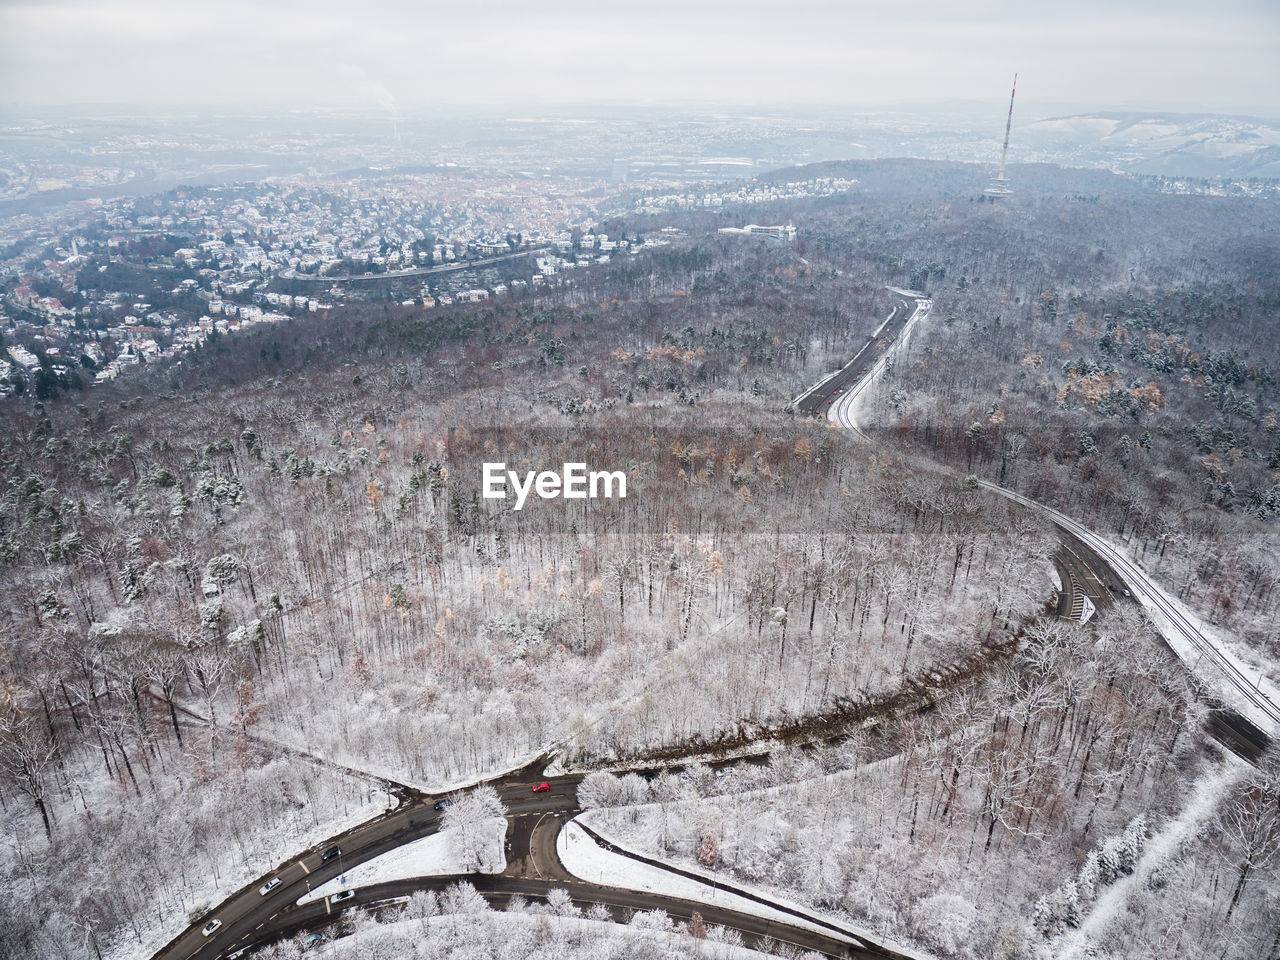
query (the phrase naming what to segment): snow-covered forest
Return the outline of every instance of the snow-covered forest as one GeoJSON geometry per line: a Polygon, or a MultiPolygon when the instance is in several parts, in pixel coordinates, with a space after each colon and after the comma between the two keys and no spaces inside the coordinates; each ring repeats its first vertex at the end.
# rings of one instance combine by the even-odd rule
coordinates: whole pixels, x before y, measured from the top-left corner
{"type": "MultiPolygon", "coordinates": [[[[1261,202],[1161,196],[1100,174],[1048,171],[1031,198],[1003,208],[975,202],[959,164],[861,164],[862,193],[759,212],[797,221],[796,244],[716,236],[711,214],[681,218],[687,240],[580,277],[576,286],[536,301],[444,309],[359,305],[208,343],[183,363],[40,405],[6,400],[0,498],[0,801],[12,830],[1,850],[0,953],[72,958],[135,955],[286,855],[388,805],[385,778],[428,788],[469,780],[554,748],[581,767],[712,752],[819,729],[836,743],[695,787],[700,773],[627,790],[627,807],[596,816],[636,844],[799,897],[952,956],[1035,956],[1077,928],[1206,777],[1224,778],[1202,821],[1097,933],[1106,956],[1156,956],[1155,943],[1193,956],[1266,957],[1280,894],[1280,825],[1265,818],[1276,789],[1206,743],[1202,697],[1142,619],[1115,611],[1097,626],[1061,627],[1051,615],[1053,534],[1041,520],[963,480],[964,472],[1002,480],[1162,556],[1167,584],[1241,638],[1262,665],[1276,663],[1275,344],[1263,331],[1276,309],[1275,214],[1261,202]],[[883,382],[873,445],[787,411],[788,400],[863,344],[889,311],[885,282],[927,288],[938,306],[883,382]],[[522,512],[479,496],[482,462],[540,471],[574,460],[629,474],[626,500],[530,502],[522,512]],[[948,693],[932,711],[893,718],[882,735],[848,732],[880,706],[945,676],[948,693]],[[1195,259],[1183,236],[1190,214],[1204,227],[1195,259]],[[931,471],[922,454],[961,470],[931,471]]],[[[507,930],[529,931],[529,957],[556,941],[566,956],[634,955],[642,935],[494,916],[464,921],[482,954],[507,930]]],[[[418,945],[388,948],[387,956],[441,956],[442,921],[432,920],[418,945]]]]}
{"type": "Polygon", "coordinates": [[[1134,619],[1119,618],[1098,630],[1046,622],[1033,629],[1022,652],[963,696],[870,738],[864,733],[811,753],[776,752],[766,764],[744,763],[717,772],[703,767],[647,783],[634,775],[592,774],[580,790],[591,826],[631,848],[815,907],[886,935],[905,929],[941,957],[1064,957],[1066,940],[1095,913],[1123,918],[1089,927],[1088,945],[1116,957],[1207,956],[1253,958],[1272,941],[1279,893],[1274,878],[1253,877],[1264,844],[1274,858],[1280,774],[1273,761],[1258,772],[1234,755],[1202,750],[1201,716],[1184,673],[1170,653],[1152,658],[1153,635],[1134,619]],[[1120,880],[1133,875],[1148,848],[1162,853],[1141,875],[1142,884],[1120,905],[1111,903],[1120,880]],[[1193,803],[1203,782],[1213,785],[1212,803],[1193,803]]]}

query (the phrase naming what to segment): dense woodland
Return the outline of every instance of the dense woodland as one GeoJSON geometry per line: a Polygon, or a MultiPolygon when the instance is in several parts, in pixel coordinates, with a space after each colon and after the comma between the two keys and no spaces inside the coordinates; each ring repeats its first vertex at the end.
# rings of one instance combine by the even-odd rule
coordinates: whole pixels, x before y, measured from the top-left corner
{"type": "Polygon", "coordinates": [[[1050,621],[1033,628],[1021,653],[933,712],[808,753],[778,752],[764,765],[742,763],[724,774],[702,767],[647,783],[634,775],[591,774],[580,791],[593,826],[632,849],[667,858],[720,879],[767,888],[886,935],[907,932],[941,956],[1000,958],[1067,956],[1066,941],[1094,911],[1105,911],[1120,882],[1140,871],[1140,883],[1119,908],[1135,915],[1092,939],[1106,957],[1216,956],[1243,959],[1274,955],[1280,889],[1258,865],[1274,862],[1280,819],[1280,769],[1273,759],[1259,771],[1235,757],[1201,749],[1203,716],[1184,672],[1171,655],[1151,657],[1156,638],[1133,618],[1117,618],[1098,631],[1050,621]],[[1202,790],[1219,801],[1161,858],[1171,820],[1202,790]],[[1140,863],[1144,852],[1156,858],[1153,867],[1140,863]]]}
{"type": "Polygon", "coordinates": [[[1271,204],[1221,198],[1136,195],[1033,198],[1006,207],[957,212],[955,202],[911,223],[910,246],[925,263],[914,270],[916,281],[934,297],[934,311],[881,384],[874,415],[903,449],[924,450],[954,467],[1015,488],[1126,542],[1176,593],[1252,648],[1254,662],[1276,680],[1280,654],[1275,627],[1280,608],[1280,279],[1279,214],[1271,204]]]}
{"type": "MultiPolygon", "coordinates": [[[[978,201],[970,168],[941,164],[854,164],[864,192],[753,212],[760,223],[794,219],[803,239],[795,244],[714,235],[715,219],[686,216],[684,241],[576,276],[575,285],[534,300],[432,311],[370,303],[210,341],[176,367],[151,367],[115,384],[45,402],[9,400],[0,455],[1,598],[0,793],[15,839],[0,851],[8,908],[0,913],[0,952],[58,957],[145,954],[235,884],[297,848],[303,822],[329,826],[387,798],[373,785],[316,772],[304,754],[424,786],[477,776],[559,743],[573,761],[589,764],[731,743],[862,709],[957,663],[999,676],[933,720],[878,774],[879,819],[840,827],[845,876],[868,832],[886,831],[884,865],[923,833],[930,840],[885,896],[910,901],[940,844],[964,898],[997,857],[1033,858],[1032,834],[1062,858],[1031,870],[1021,898],[1047,896],[1095,845],[1143,813],[1154,825],[1205,765],[1196,696],[1138,621],[1061,634],[1046,627],[1054,541],[1041,522],[963,482],[964,472],[991,474],[1089,520],[1162,541],[1188,596],[1264,651],[1275,612],[1274,409],[1269,322],[1275,227],[1266,204],[1156,195],[1102,174],[1029,170],[1028,197],[1000,207],[978,201]],[[853,353],[891,308],[883,283],[912,284],[935,296],[935,313],[882,386],[883,437],[871,446],[788,412],[788,399],[853,353]],[[627,500],[530,502],[522,511],[480,497],[480,463],[500,460],[523,472],[575,461],[629,473],[627,500]],[[112,852],[70,884],[101,831],[134,838],[184,872],[137,870],[123,895],[112,852]],[[954,478],[912,466],[920,451],[962,468],[954,478]],[[1219,246],[1184,239],[1192,214],[1219,246]],[[891,788],[897,782],[913,798],[909,828],[891,788]],[[1148,682],[1120,687],[1115,679],[1137,669],[1148,682]],[[962,867],[952,835],[971,841],[962,867]]],[[[1259,858],[1235,917],[1245,935],[1275,889],[1274,853],[1259,858]]],[[[838,796],[863,796],[863,756],[850,747],[838,796]]],[[[822,902],[883,921],[860,887],[822,902]]],[[[1209,837],[1202,854],[1230,871],[1234,848],[1209,837]]],[[[809,881],[781,847],[789,874],[764,878],[787,889],[809,881]]],[[[982,924],[955,951],[993,941],[982,924]]],[[[652,230],[649,217],[610,230],[652,230]]]]}

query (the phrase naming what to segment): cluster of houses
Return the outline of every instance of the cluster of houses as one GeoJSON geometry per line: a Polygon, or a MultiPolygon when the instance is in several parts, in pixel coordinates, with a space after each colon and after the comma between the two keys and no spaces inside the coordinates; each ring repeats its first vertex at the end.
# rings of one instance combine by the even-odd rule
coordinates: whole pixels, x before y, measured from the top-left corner
{"type": "Polygon", "coordinates": [[[638,212],[656,213],[673,209],[712,209],[726,206],[834,196],[848,192],[856,185],[857,180],[843,177],[816,177],[779,184],[752,182],[717,191],[681,192],[639,196],[633,203],[638,212]]]}
{"type": "Polygon", "coordinates": [[[500,180],[485,186],[444,177],[438,182],[274,182],[248,186],[180,189],[162,197],[81,200],[0,223],[0,281],[8,287],[0,307],[0,327],[14,347],[0,358],[0,392],[10,387],[9,374],[36,370],[44,359],[58,372],[93,370],[96,381],[113,379],[132,366],[182,354],[210,335],[324,310],[352,293],[347,282],[362,264],[394,276],[423,274],[418,298],[407,302],[428,307],[481,302],[561,285],[572,271],[669,242],[666,234],[639,240],[565,226],[588,221],[598,198],[588,184],[564,187],[564,193],[529,196],[518,180],[500,180]],[[511,253],[529,253],[528,275],[484,283],[467,265],[481,267],[511,253]],[[314,293],[300,293],[284,284],[291,275],[325,277],[314,293]],[[453,265],[461,269],[433,274],[423,269],[453,265]]]}

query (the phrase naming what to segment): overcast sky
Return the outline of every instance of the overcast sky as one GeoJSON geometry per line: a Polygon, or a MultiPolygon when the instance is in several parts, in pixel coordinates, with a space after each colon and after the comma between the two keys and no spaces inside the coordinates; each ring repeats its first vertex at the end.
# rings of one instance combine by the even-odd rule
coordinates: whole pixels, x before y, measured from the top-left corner
{"type": "Polygon", "coordinates": [[[1270,0],[1061,0],[1055,3],[946,0],[864,3],[859,0],[591,0],[458,0],[454,3],[331,0],[183,3],[164,0],[0,0],[0,102],[8,107],[91,103],[247,107],[366,107],[374,114],[440,104],[663,103],[690,101],[738,105],[857,104],[946,99],[1001,100],[1016,69],[1022,108],[1044,115],[1063,103],[1101,109],[1143,108],[1280,115],[1280,2],[1270,0]]]}

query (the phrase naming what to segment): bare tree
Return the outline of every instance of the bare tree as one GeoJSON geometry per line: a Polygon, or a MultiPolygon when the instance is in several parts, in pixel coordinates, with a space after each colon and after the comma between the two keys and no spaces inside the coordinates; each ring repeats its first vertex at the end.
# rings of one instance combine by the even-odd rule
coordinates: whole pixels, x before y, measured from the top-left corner
{"type": "Polygon", "coordinates": [[[46,780],[58,762],[58,747],[44,724],[33,716],[20,714],[16,709],[10,708],[0,715],[0,768],[7,778],[32,800],[40,813],[47,836],[52,841],[52,828],[46,794],[46,780]]]}
{"type": "Polygon", "coordinates": [[[1280,863],[1280,758],[1273,750],[1248,779],[1243,793],[1223,811],[1221,820],[1224,833],[1238,853],[1240,863],[1226,914],[1228,920],[1236,908],[1251,876],[1280,863]]]}

